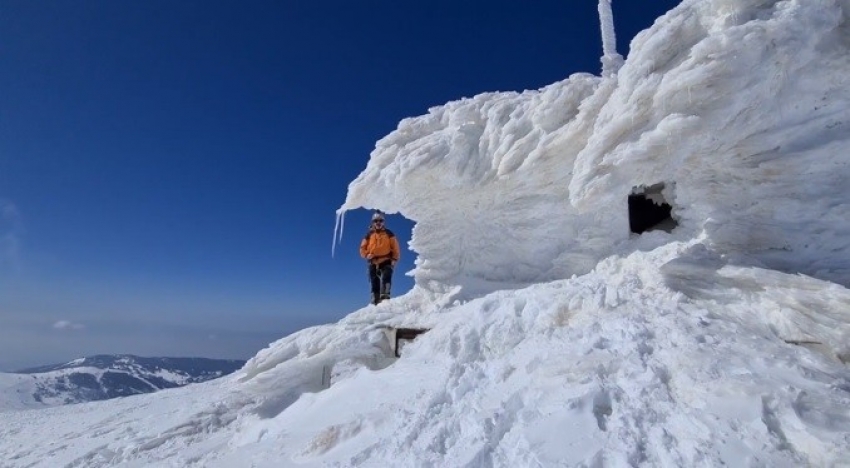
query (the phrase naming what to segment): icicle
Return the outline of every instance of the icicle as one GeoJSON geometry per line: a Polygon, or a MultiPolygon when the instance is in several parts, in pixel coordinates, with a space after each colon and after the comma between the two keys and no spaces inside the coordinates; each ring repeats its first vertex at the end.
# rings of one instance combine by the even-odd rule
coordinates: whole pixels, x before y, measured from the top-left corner
{"type": "Polygon", "coordinates": [[[602,73],[603,77],[610,77],[616,74],[623,63],[623,57],[616,51],[616,36],[615,32],[612,8],[611,4],[612,0],[599,0],[598,10],[600,19],[603,47],[603,55],[601,59],[602,65],[602,73]]]}
{"type": "Polygon", "coordinates": [[[347,211],[343,211],[341,214],[340,228],[339,239],[339,244],[341,244],[344,233],[345,225],[345,215],[347,211]]]}
{"type": "Polygon", "coordinates": [[[335,248],[338,242],[341,242],[341,238],[342,236],[340,228],[341,224],[344,223],[344,216],[345,210],[341,209],[336,212],[336,217],[333,235],[332,246],[332,259],[335,255],[335,248]]]}

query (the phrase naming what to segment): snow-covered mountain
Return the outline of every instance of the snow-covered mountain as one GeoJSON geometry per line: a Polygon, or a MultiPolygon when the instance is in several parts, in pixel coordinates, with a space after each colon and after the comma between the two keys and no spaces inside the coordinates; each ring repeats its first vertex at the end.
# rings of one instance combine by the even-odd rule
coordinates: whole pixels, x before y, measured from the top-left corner
{"type": "Polygon", "coordinates": [[[400,213],[416,221],[411,246],[417,253],[415,288],[403,297],[355,311],[337,323],[306,329],[271,344],[233,375],[193,386],[125,399],[5,414],[0,429],[0,458],[10,466],[157,466],[260,467],[315,466],[504,467],[700,466],[847,467],[850,451],[850,131],[850,0],[686,0],[634,39],[629,57],[621,64],[611,47],[608,23],[604,76],[578,75],[536,91],[484,94],[433,108],[427,115],[408,119],[378,143],[365,170],[350,186],[342,211],[364,207],[400,213]],[[393,359],[393,329],[428,329],[393,359]]]}
{"type": "Polygon", "coordinates": [[[0,374],[0,411],[12,409],[35,408],[108,399],[157,391],[162,389],[178,387],[221,377],[237,370],[243,366],[246,361],[197,358],[162,358],[127,355],[98,355],[79,359],[65,363],[22,370],[11,374],[0,374]]]}

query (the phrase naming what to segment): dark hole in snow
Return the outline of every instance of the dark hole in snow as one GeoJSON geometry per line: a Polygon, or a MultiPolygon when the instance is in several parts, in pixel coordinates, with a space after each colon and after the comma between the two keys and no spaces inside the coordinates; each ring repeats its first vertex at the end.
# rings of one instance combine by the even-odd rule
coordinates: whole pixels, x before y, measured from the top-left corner
{"type": "Polygon", "coordinates": [[[406,344],[413,341],[417,336],[428,331],[428,329],[400,328],[395,329],[395,338],[394,353],[395,357],[400,357],[402,348],[406,344]]]}
{"type": "Polygon", "coordinates": [[[662,182],[645,188],[641,187],[633,189],[633,193],[628,198],[630,232],[640,234],[647,231],[660,230],[670,232],[679,224],[671,217],[672,207],[664,197],[662,193],[665,187],[662,182]]]}

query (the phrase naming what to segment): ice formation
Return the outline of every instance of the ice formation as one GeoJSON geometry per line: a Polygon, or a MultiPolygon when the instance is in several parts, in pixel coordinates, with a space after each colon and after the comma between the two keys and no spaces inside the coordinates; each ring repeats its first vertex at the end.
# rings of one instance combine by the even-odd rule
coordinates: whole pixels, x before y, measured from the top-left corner
{"type": "Polygon", "coordinates": [[[526,284],[586,273],[604,257],[700,236],[718,252],[739,255],[742,261],[850,284],[850,223],[848,146],[850,118],[850,28],[846,1],[754,1],[705,0],[684,2],[634,39],[628,60],[615,76],[576,75],[537,91],[483,94],[430,109],[429,114],[401,121],[397,130],[378,142],[366,169],[350,186],[342,211],[365,207],[400,213],[416,222],[411,246],[419,255],[415,276],[420,286],[436,291],[497,289],[505,284],[526,284]],[[635,190],[663,182],[678,227],[669,235],[631,236],[628,221],[627,196],[635,190]]]}
{"type": "Polygon", "coordinates": [[[598,6],[602,36],[603,48],[602,65],[602,77],[610,77],[617,72],[622,65],[623,61],[623,57],[616,51],[616,38],[611,0],[600,0],[598,6]]]}

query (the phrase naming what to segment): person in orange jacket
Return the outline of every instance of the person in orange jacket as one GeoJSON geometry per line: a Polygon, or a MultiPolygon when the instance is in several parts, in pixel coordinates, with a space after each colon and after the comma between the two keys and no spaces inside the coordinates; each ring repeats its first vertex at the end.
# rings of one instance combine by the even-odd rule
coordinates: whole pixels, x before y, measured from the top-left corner
{"type": "Polygon", "coordinates": [[[369,231],[361,242],[360,249],[360,256],[367,260],[369,267],[368,271],[371,284],[371,304],[377,304],[390,297],[393,270],[400,257],[400,250],[398,242],[393,232],[386,228],[383,214],[379,211],[373,215],[369,231]]]}

